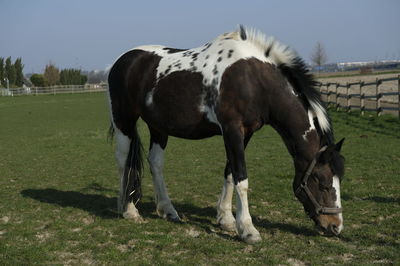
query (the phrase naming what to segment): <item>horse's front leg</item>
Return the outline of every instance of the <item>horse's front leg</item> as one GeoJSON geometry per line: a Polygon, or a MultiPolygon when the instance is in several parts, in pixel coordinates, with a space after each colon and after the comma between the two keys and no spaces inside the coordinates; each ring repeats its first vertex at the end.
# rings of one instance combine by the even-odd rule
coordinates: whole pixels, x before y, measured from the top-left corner
{"type": "Polygon", "coordinates": [[[245,147],[243,132],[240,128],[230,127],[226,127],[223,132],[224,140],[227,156],[231,166],[232,175],[237,196],[236,199],[236,229],[241,239],[248,243],[252,244],[261,241],[261,237],[259,233],[252,223],[252,219],[249,212],[247,192],[248,192],[248,182],[245,161],[245,155],[244,151],[245,147]]]}
{"type": "Polygon", "coordinates": [[[224,183],[221,195],[218,202],[217,207],[217,222],[223,230],[228,231],[236,231],[236,222],[234,217],[232,213],[232,198],[234,189],[234,185],[232,173],[230,167],[229,162],[227,162],[224,175],[224,183]]]}

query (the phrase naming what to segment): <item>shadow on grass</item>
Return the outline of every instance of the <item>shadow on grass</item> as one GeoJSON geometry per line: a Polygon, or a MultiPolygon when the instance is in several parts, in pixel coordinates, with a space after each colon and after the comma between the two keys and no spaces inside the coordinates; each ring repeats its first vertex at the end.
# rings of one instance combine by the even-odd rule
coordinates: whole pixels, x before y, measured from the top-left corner
{"type": "Polygon", "coordinates": [[[90,213],[97,216],[108,219],[113,218],[117,218],[118,216],[116,208],[117,201],[117,197],[107,197],[102,195],[92,194],[87,194],[79,192],[73,191],[65,191],[54,189],[29,189],[21,191],[22,196],[31,198],[45,203],[54,204],[63,207],[71,207],[81,209],[90,213]]]}
{"type": "Polygon", "coordinates": [[[373,202],[380,203],[395,203],[400,204],[400,198],[385,197],[377,196],[371,196],[373,197],[369,197],[362,199],[364,200],[375,201],[373,202]]]}
{"type": "Polygon", "coordinates": [[[315,236],[319,235],[316,230],[313,230],[308,227],[304,226],[297,226],[292,224],[275,222],[271,222],[265,219],[260,219],[256,218],[255,220],[254,218],[254,225],[257,227],[262,227],[270,231],[275,229],[277,230],[286,232],[291,233],[296,235],[309,236],[315,236]]]}
{"type": "MultiPolygon", "coordinates": [[[[28,189],[21,191],[21,195],[45,203],[53,204],[63,207],[71,207],[83,210],[102,218],[107,219],[114,219],[120,217],[117,212],[117,197],[108,197],[103,195],[86,193],[74,191],[66,191],[49,188],[47,189],[28,189]]],[[[224,238],[236,238],[229,234],[222,232],[219,227],[215,222],[216,218],[216,209],[212,207],[199,207],[189,203],[183,203],[175,202],[174,205],[184,222],[190,224],[201,227],[208,233],[215,233],[224,238]]],[[[291,224],[270,222],[269,220],[254,218],[254,224],[258,227],[263,227],[268,230],[276,229],[298,235],[311,236],[316,235],[316,232],[304,226],[300,227],[291,224]]],[[[159,217],[155,213],[155,205],[150,196],[143,199],[138,206],[139,211],[145,219],[155,219],[159,217]]],[[[97,186],[94,186],[96,191],[104,191],[97,186]]]]}

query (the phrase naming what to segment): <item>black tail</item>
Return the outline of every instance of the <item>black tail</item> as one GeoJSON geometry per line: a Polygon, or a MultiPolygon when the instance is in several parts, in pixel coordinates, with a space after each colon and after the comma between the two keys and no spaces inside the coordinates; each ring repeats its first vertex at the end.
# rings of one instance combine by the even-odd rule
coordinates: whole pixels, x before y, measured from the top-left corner
{"type": "Polygon", "coordinates": [[[139,136],[137,130],[136,125],[133,131],[133,136],[131,136],[131,142],[123,176],[121,182],[121,188],[118,208],[121,214],[124,212],[126,207],[129,202],[132,202],[136,205],[140,200],[142,195],[141,184],[141,180],[143,176],[143,147],[139,136]]]}

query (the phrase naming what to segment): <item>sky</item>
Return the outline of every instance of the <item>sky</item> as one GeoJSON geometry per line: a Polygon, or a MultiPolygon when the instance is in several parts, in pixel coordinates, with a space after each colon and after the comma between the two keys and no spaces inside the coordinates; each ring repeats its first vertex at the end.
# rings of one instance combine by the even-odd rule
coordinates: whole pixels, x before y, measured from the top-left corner
{"type": "Polygon", "coordinates": [[[239,1],[235,0],[203,0],[187,1],[169,0],[165,1],[91,0],[0,0],[0,57],[22,58],[25,73],[42,73],[47,63],[51,62],[60,68],[79,68],[83,70],[103,70],[110,66],[122,53],[136,46],[147,44],[160,44],[172,47],[183,48],[198,47],[223,33],[235,30],[239,24],[255,28],[291,47],[308,62],[317,42],[321,42],[325,48],[329,63],[360,61],[391,60],[400,60],[400,0],[270,0],[239,1]]]}

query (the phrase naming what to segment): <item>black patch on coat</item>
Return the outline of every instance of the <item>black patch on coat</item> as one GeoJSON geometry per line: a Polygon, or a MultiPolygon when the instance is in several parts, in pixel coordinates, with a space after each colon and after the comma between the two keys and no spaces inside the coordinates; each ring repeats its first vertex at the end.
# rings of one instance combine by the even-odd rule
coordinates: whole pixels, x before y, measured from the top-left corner
{"type": "Polygon", "coordinates": [[[230,58],[231,58],[232,55],[234,51],[235,50],[231,49],[228,51],[228,53],[227,57],[230,58]]]}
{"type": "Polygon", "coordinates": [[[137,49],[129,51],[120,57],[114,64],[110,70],[108,78],[109,90],[111,102],[113,119],[116,127],[122,131],[122,133],[132,138],[135,134],[135,123],[140,115],[140,107],[142,104],[142,97],[136,93],[139,91],[146,91],[154,87],[156,82],[157,68],[162,57],[156,55],[153,53],[137,49]],[[144,65],[146,70],[144,73],[144,66],[144,65]]]}
{"type": "Polygon", "coordinates": [[[146,123],[160,134],[166,136],[168,135],[188,139],[200,139],[220,134],[220,130],[219,126],[208,121],[206,114],[200,111],[199,107],[203,102],[204,97],[212,99],[214,92],[207,96],[211,89],[203,85],[203,75],[198,72],[192,72],[189,70],[184,70],[180,71],[175,71],[171,73],[158,82],[154,89],[152,109],[145,108],[141,116],[146,123]]]}
{"type": "Polygon", "coordinates": [[[213,74],[216,75],[218,74],[218,70],[217,65],[215,65],[213,70],[213,74]]]}
{"type": "Polygon", "coordinates": [[[202,52],[206,51],[208,49],[212,46],[212,43],[206,43],[205,46],[201,51],[202,52]]]}
{"type": "Polygon", "coordinates": [[[187,49],[182,49],[172,48],[166,47],[162,49],[166,51],[167,51],[168,54],[171,54],[181,52],[189,50],[187,49]]]}
{"type": "Polygon", "coordinates": [[[240,25],[240,36],[243,41],[247,39],[246,31],[243,25],[240,25]]]}
{"type": "Polygon", "coordinates": [[[193,50],[188,50],[183,53],[183,57],[187,57],[192,55],[194,52],[193,50]]]}
{"type": "Polygon", "coordinates": [[[198,58],[197,58],[199,54],[200,53],[196,53],[192,54],[192,58],[195,62],[198,58]]]}
{"type": "Polygon", "coordinates": [[[267,57],[269,57],[271,49],[272,49],[272,45],[266,50],[265,55],[267,57]]]}

